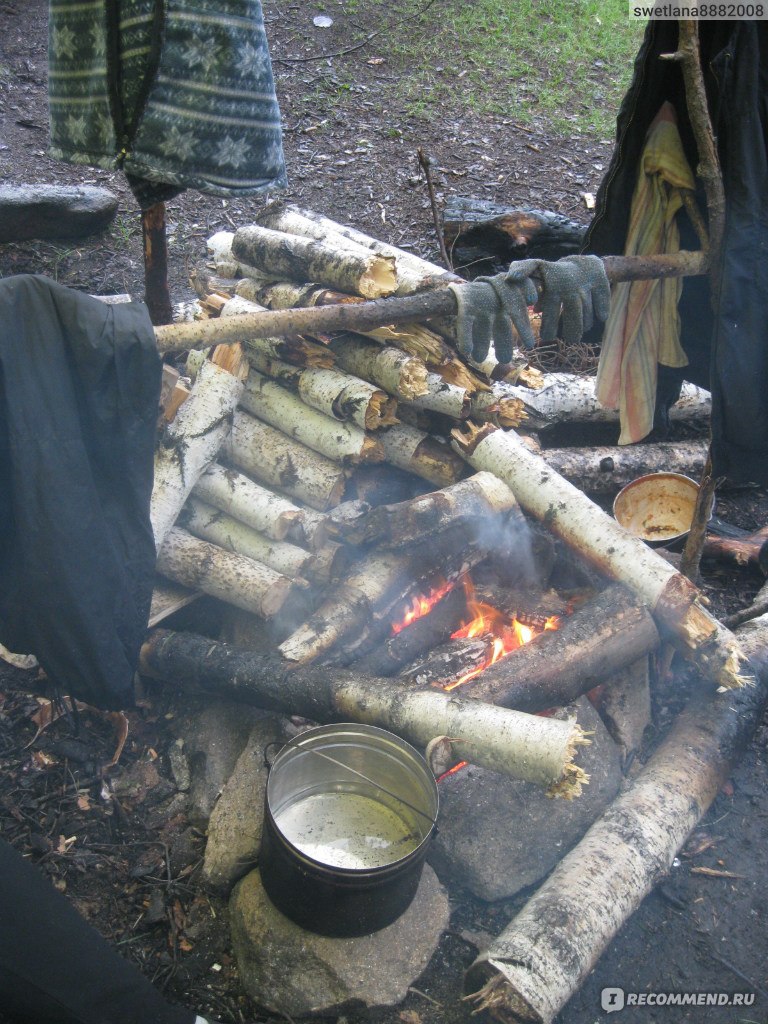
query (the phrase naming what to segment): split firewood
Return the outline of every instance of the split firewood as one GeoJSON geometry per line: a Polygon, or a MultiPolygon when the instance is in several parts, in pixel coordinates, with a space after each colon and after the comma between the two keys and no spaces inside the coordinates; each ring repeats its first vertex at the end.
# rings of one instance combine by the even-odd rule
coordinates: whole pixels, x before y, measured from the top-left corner
{"type": "Polygon", "coordinates": [[[250,370],[241,400],[242,408],[320,454],[344,464],[380,461],[385,457],[381,443],[374,437],[353,424],[340,422],[311,408],[299,397],[265,377],[257,371],[250,370]]]}
{"type": "Polygon", "coordinates": [[[248,474],[321,512],[341,503],[346,482],[346,472],[342,466],[244,412],[238,410],[233,416],[231,433],[221,455],[230,463],[248,474]]]}
{"type": "Polygon", "coordinates": [[[331,543],[313,553],[293,544],[273,539],[214,507],[192,496],[187,502],[177,522],[194,536],[237,554],[243,555],[265,565],[291,580],[300,578],[310,583],[325,584],[349,565],[349,556],[341,544],[331,543]]]}
{"type": "Polygon", "coordinates": [[[573,760],[580,746],[588,741],[575,720],[565,721],[517,712],[437,692],[410,692],[392,679],[368,678],[349,671],[307,667],[289,667],[286,663],[191,634],[155,630],[141,649],[142,671],[154,677],[188,685],[198,685],[208,691],[284,713],[301,715],[316,721],[351,720],[391,729],[422,748],[437,736],[461,737],[453,742],[457,761],[464,760],[547,787],[550,794],[568,799],[577,796],[588,776],[573,760]]]}
{"type": "Polygon", "coordinates": [[[243,393],[243,378],[248,374],[248,363],[238,346],[216,349],[213,361],[206,361],[201,368],[190,395],[167,428],[159,443],[155,457],[154,483],[150,511],[156,547],[159,551],[164,539],[174,523],[195,483],[207,466],[213,462],[230,431],[232,415],[243,393]]]}
{"type": "Polygon", "coordinates": [[[471,394],[468,415],[479,422],[491,422],[502,427],[518,427],[528,419],[524,401],[518,397],[496,393],[492,382],[489,391],[471,394]]]}
{"type": "Polygon", "coordinates": [[[390,631],[393,618],[392,609],[410,595],[420,582],[430,579],[439,571],[443,580],[449,582],[458,578],[488,553],[479,529],[451,528],[433,536],[429,545],[422,544],[402,551],[373,551],[357,561],[348,575],[336,585],[316,611],[280,645],[279,651],[286,660],[308,663],[354,635],[359,642],[361,632],[377,646],[390,631]]]}
{"type": "MultiPolygon", "coordinates": [[[[278,338],[262,338],[244,341],[244,348],[250,360],[261,358],[281,360],[287,363],[303,367],[331,368],[334,364],[334,358],[324,345],[296,336],[286,336],[278,338]]],[[[264,312],[266,307],[235,294],[221,309],[221,318],[264,312]]]]}
{"type": "Polygon", "coordinates": [[[374,299],[393,294],[396,288],[395,263],[393,258],[370,253],[364,255],[336,248],[321,241],[256,226],[248,226],[237,229],[232,244],[232,251],[236,258],[267,273],[274,278],[285,278],[302,282],[312,281],[367,298],[374,299]]]}
{"type": "MultiPolygon", "coordinates": [[[[424,655],[413,660],[399,671],[398,678],[409,685],[423,688],[452,689],[455,683],[468,677],[478,678],[483,669],[492,660],[495,637],[489,633],[482,636],[455,638],[438,645],[424,655]]],[[[471,686],[463,695],[475,699],[471,686]]]]}
{"type": "Polygon", "coordinates": [[[413,662],[425,652],[446,641],[455,630],[466,614],[466,595],[463,586],[456,585],[425,614],[417,618],[364,656],[354,661],[354,671],[373,676],[393,676],[405,665],[413,662]]]}
{"type": "Polygon", "coordinates": [[[173,581],[198,590],[265,618],[272,618],[283,609],[289,596],[298,594],[293,581],[254,559],[231,552],[193,536],[185,530],[174,527],[167,535],[158,556],[158,571],[173,581]]]}
{"type": "Polygon", "coordinates": [[[384,391],[362,379],[338,370],[296,367],[278,360],[267,358],[250,349],[249,360],[253,369],[280,382],[283,386],[296,393],[305,404],[329,417],[341,420],[348,420],[364,430],[376,430],[396,423],[397,401],[384,391]]]}
{"type": "Polygon", "coordinates": [[[214,463],[202,474],[193,490],[193,494],[207,503],[274,540],[284,540],[292,526],[301,522],[305,512],[291,502],[256,483],[243,473],[214,463]]]}
{"type": "Polygon", "coordinates": [[[659,627],[675,641],[685,655],[695,662],[707,677],[724,687],[740,687],[749,681],[749,672],[735,637],[702,606],[697,588],[652,549],[626,531],[584,494],[557,474],[541,457],[530,451],[513,431],[504,432],[490,425],[479,429],[469,424],[465,435],[457,428],[452,433],[456,447],[474,468],[494,472],[509,485],[524,510],[547,524],[550,530],[590,562],[615,579],[624,583],[649,605],[659,627]]]}
{"type": "Polygon", "coordinates": [[[682,441],[607,447],[542,449],[540,454],[547,464],[560,475],[583,491],[595,494],[608,494],[616,491],[640,476],[658,472],[674,472],[699,480],[707,458],[708,446],[707,441],[682,441]]]}
{"type": "Polygon", "coordinates": [[[329,346],[339,365],[349,373],[372,382],[400,400],[409,401],[428,392],[428,371],[422,360],[412,357],[396,348],[384,348],[353,335],[344,335],[334,339],[329,346]]]}
{"type": "Polygon", "coordinates": [[[502,517],[506,520],[516,513],[519,528],[525,529],[525,523],[516,500],[510,489],[495,474],[482,472],[440,490],[418,496],[408,501],[362,510],[352,521],[338,522],[330,514],[326,526],[328,535],[352,544],[365,544],[374,543],[381,547],[399,547],[425,539],[449,526],[470,526],[481,521],[485,517],[502,517]]]}
{"type": "Polygon", "coordinates": [[[235,295],[239,279],[235,277],[225,277],[218,274],[206,265],[200,265],[193,268],[189,276],[189,281],[199,299],[204,299],[210,294],[225,295],[230,298],[235,295]]]}
{"type": "Polygon", "coordinates": [[[623,587],[614,584],[569,616],[559,616],[558,628],[545,630],[486,669],[466,687],[466,696],[522,710],[537,711],[567,705],[620,670],[658,648],[660,639],[652,617],[646,606],[623,587]]]}
{"type": "Polygon", "coordinates": [[[627,791],[621,794],[567,855],[509,925],[477,959],[467,974],[467,986],[478,1012],[489,1011],[495,1020],[510,1024],[523,1020],[550,1024],[587,977],[604,950],[657,883],[669,872],[675,857],[720,790],[762,718],[768,697],[768,617],[764,616],[738,631],[739,639],[755,670],[756,685],[723,695],[699,692],[677,719],[669,733],[627,791]]]}
{"type": "Polygon", "coordinates": [[[429,481],[439,487],[444,487],[457,482],[467,475],[467,468],[451,449],[425,432],[403,424],[382,430],[379,436],[384,452],[384,458],[394,465],[429,481]]]}

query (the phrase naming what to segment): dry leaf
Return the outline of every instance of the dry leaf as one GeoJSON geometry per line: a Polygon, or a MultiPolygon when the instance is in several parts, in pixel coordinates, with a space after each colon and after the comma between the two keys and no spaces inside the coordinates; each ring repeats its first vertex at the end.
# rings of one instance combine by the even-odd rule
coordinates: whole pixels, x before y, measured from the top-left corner
{"type": "Polygon", "coordinates": [[[422,1018],[415,1010],[403,1010],[398,1014],[399,1020],[406,1024],[422,1024],[422,1018]]]}

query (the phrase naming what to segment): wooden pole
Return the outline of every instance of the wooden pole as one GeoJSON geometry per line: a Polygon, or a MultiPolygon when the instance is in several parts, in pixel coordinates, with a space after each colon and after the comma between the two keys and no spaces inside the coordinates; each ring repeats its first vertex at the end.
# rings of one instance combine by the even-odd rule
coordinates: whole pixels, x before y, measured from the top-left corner
{"type": "Polygon", "coordinates": [[[145,300],[152,322],[155,326],[170,325],[172,321],[172,306],[168,278],[168,253],[166,231],[165,205],[162,201],[141,212],[145,279],[145,300]]]}

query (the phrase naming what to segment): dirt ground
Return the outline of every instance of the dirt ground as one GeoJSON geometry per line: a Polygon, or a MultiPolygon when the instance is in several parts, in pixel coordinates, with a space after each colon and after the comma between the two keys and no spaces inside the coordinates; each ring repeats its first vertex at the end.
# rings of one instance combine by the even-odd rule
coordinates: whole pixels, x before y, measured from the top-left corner
{"type": "MultiPolygon", "coordinates": [[[[85,714],[76,736],[69,722],[58,722],[34,741],[34,674],[0,666],[0,834],[36,862],[99,930],[173,998],[225,1022],[267,1021],[242,993],[228,945],[225,908],[195,885],[204,839],[180,814],[168,820],[166,810],[173,791],[165,755],[172,740],[169,724],[189,698],[149,684],[146,707],[130,713],[130,734],[118,768],[104,774],[115,741],[109,723],[85,714]]],[[[345,50],[359,28],[339,12],[332,33],[312,26],[313,5],[263,3],[284,120],[291,199],[433,259],[437,249],[425,184],[417,169],[416,148],[422,146],[433,159],[439,203],[452,194],[555,210],[586,221],[583,193],[596,191],[613,146],[607,139],[557,136],[542,123],[530,129],[509,118],[479,117],[440,108],[426,120],[406,116],[394,89],[400,70],[388,65],[381,34],[367,46],[328,60],[313,59],[318,53],[345,50]]],[[[764,1024],[768,1019],[768,875],[765,870],[768,829],[768,726],[766,722],[673,869],[612,943],[586,983],[558,1018],[559,1024],[587,1024],[606,1019],[599,1000],[602,987],[617,986],[629,991],[746,992],[756,997],[749,1009],[625,1009],[616,1020],[668,1024],[764,1024]],[[691,873],[694,866],[728,871],[726,878],[691,873]]],[[[119,218],[103,236],[77,243],[52,240],[0,245],[0,276],[37,271],[90,293],[144,292],[138,210],[121,174],[55,163],[46,156],[46,5],[43,0],[0,0],[0,182],[96,183],[120,196],[119,218]]],[[[465,894],[454,894],[451,928],[405,1003],[397,1009],[345,1016],[349,1024],[370,1020],[382,1024],[468,1024],[471,1010],[461,1002],[463,970],[473,961],[482,938],[500,931],[525,898],[487,906],[465,894]]],[[[246,223],[263,200],[234,203],[187,193],[168,204],[172,296],[175,302],[193,296],[186,275],[204,256],[207,236],[246,223]]],[[[755,574],[706,566],[703,587],[720,616],[747,605],[763,581],[755,574]]],[[[751,489],[718,496],[720,517],[751,530],[768,523],[768,496],[751,489]]],[[[653,740],[663,734],[685,694],[671,687],[656,690],[653,740]]]]}

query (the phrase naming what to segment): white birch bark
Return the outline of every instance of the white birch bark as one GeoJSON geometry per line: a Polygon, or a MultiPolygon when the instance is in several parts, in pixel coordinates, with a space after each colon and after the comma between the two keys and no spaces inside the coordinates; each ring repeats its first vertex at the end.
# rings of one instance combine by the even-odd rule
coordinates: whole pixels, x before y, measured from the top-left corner
{"type": "Polygon", "coordinates": [[[464,418],[468,413],[470,406],[470,396],[466,389],[458,387],[445,381],[438,374],[430,373],[427,378],[428,390],[426,394],[418,397],[410,403],[416,408],[439,413],[458,419],[464,418]]]}
{"type": "Polygon", "coordinates": [[[236,554],[193,536],[185,530],[174,527],[167,535],[158,557],[157,570],[173,581],[198,590],[265,618],[271,618],[279,612],[293,588],[292,581],[263,564],[245,556],[236,554]]]}
{"type": "Polygon", "coordinates": [[[214,461],[230,430],[232,415],[243,393],[243,383],[239,378],[207,360],[202,366],[190,394],[165,432],[156,452],[154,478],[150,512],[156,547],[160,549],[165,537],[175,521],[195,483],[207,466],[214,461]]]}
{"type": "Polygon", "coordinates": [[[674,637],[685,654],[697,663],[706,676],[724,687],[742,686],[749,679],[741,671],[743,657],[735,637],[701,606],[697,589],[655,551],[630,534],[584,494],[557,474],[540,456],[529,450],[515,433],[486,427],[468,441],[454,430],[454,444],[473,467],[495,473],[511,488],[523,509],[545,523],[550,530],[612,578],[623,582],[648,603],[658,624],[674,637]]]}
{"type": "Polygon", "coordinates": [[[383,455],[380,444],[354,424],[340,422],[311,408],[298,396],[293,394],[253,369],[247,379],[241,402],[242,408],[322,455],[340,462],[354,464],[364,461],[381,461],[383,455]]]}
{"type": "Polygon", "coordinates": [[[338,505],[342,498],[346,481],[346,472],[343,467],[246,413],[238,410],[233,417],[232,432],[223,452],[228,461],[248,474],[321,512],[338,505]]]}
{"type": "Polygon", "coordinates": [[[334,339],[329,346],[341,367],[351,374],[374,383],[400,400],[409,401],[428,392],[428,371],[423,361],[394,348],[384,348],[366,341],[358,335],[347,334],[334,339]]]}
{"type": "Polygon", "coordinates": [[[241,472],[213,463],[200,478],[192,491],[195,496],[274,540],[283,540],[293,525],[302,522],[303,510],[286,499],[261,486],[241,472]]]}

